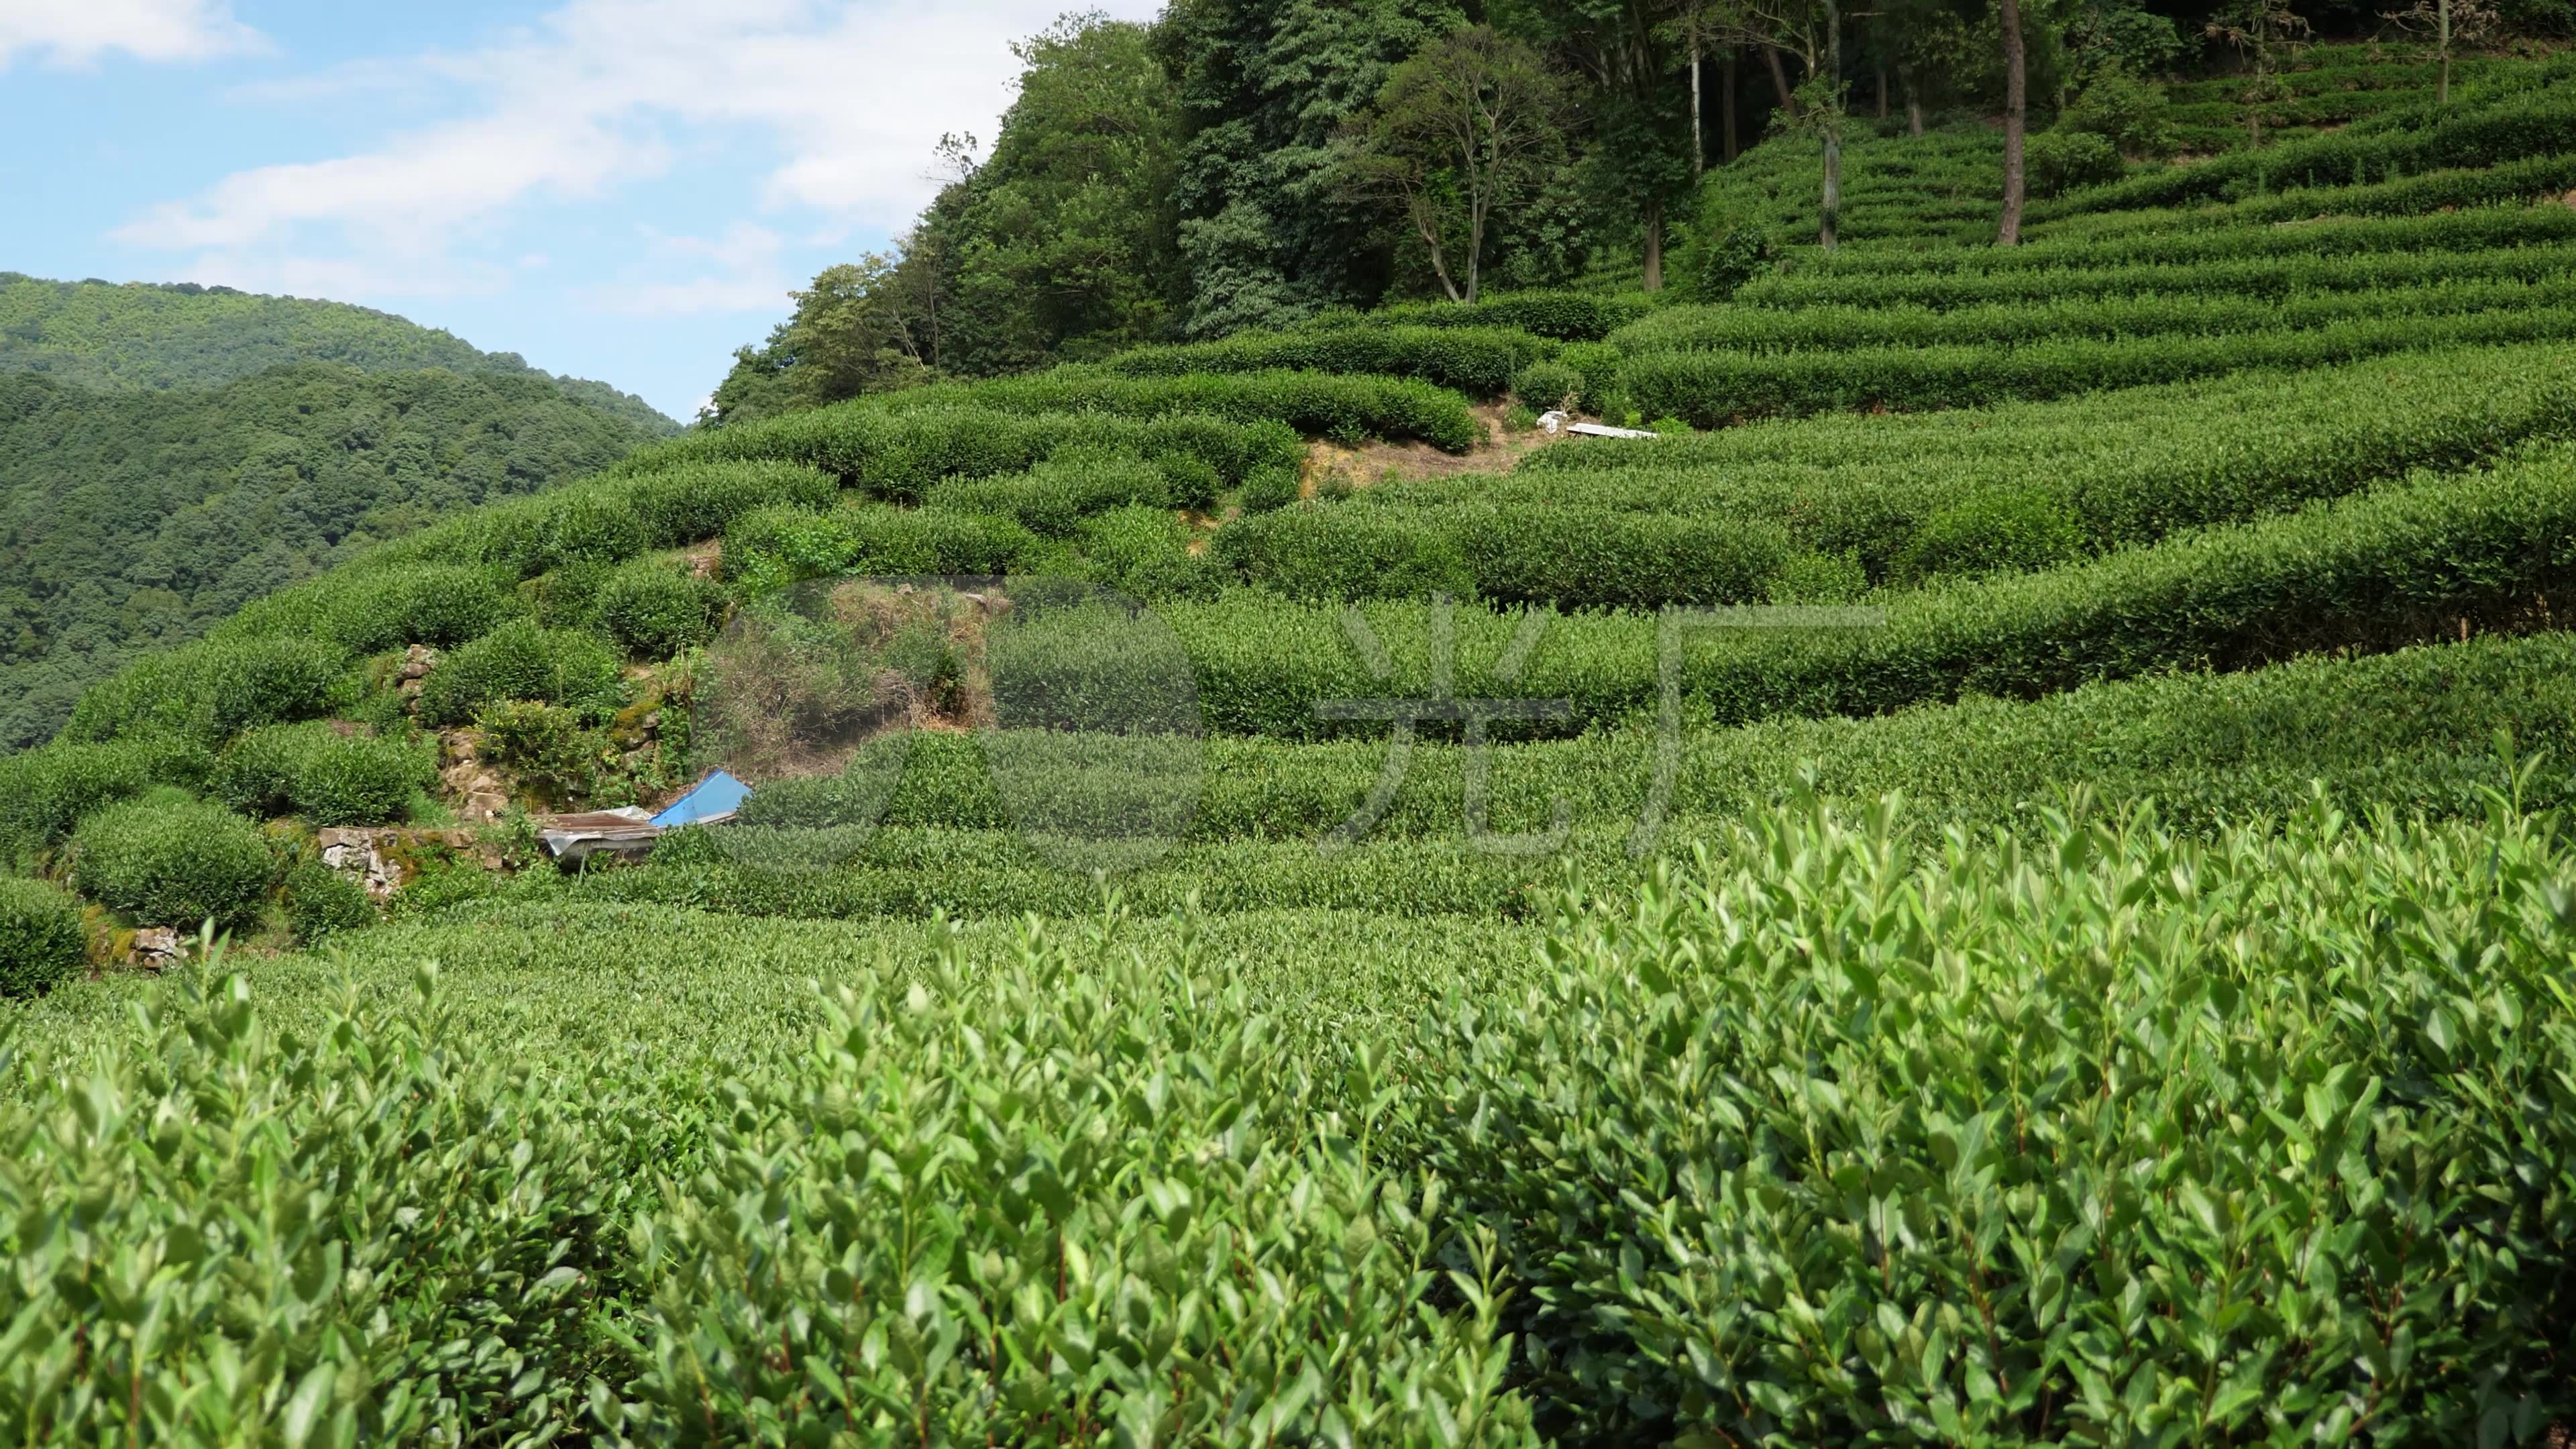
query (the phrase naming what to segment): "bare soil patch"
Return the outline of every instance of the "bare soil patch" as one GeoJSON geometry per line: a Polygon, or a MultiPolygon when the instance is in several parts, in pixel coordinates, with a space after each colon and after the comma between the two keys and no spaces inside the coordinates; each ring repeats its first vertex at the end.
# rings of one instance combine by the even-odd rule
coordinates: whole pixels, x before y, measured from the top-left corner
{"type": "Polygon", "coordinates": [[[1358,489],[1384,482],[1472,473],[1503,473],[1532,451],[1566,441],[1564,435],[1551,435],[1538,428],[1514,435],[1503,428],[1506,404],[1488,404],[1471,409],[1484,429],[1480,442],[1464,454],[1448,454],[1427,443],[1370,442],[1353,448],[1322,439],[1310,443],[1301,481],[1301,496],[1313,498],[1327,481],[1337,478],[1358,489]]]}

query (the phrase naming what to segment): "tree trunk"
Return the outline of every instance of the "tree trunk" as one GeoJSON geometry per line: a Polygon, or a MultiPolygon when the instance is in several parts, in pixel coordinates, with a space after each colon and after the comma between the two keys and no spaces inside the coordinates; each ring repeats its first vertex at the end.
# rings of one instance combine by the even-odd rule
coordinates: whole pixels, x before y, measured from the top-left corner
{"type": "Polygon", "coordinates": [[[2026,62],[2019,0],[1999,0],[2006,75],[2005,143],[2004,156],[2004,195],[1997,243],[2002,246],[2018,246],[2025,195],[2026,62]]]}
{"type": "Polygon", "coordinates": [[[2451,0],[2439,0],[2437,7],[2438,38],[2440,69],[2437,87],[2437,105],[2447,106],[2451,67],[2451,0]]]}
{"type": "Polygon", "coordinates": [[[1876,71],[1876,119],[1883,122],[1889,117],[1889,94],[1887,68],[1881,62],[1876,71]]]}
{"type": "Polygon", "coordinates": [[[1836,249],[1840,201],[1841,129],[1845,113],[1841,91],[1842,61],[1839,0],[1823,0],[1826,47],[1823,69],[1827,85],[1822,131],[1823,169],[1820,202],[1820,248],[1829,252],[1836,249]]]}
{"type": "Polygon", "coordinates": [[[1793,122],[1799,117],[1793,89],[1787,78],[1780,51],[1777,47],[1765,45],[1763,49],[1782,111],[1793,122]]]}
{"type": "Polygon", "coordinates": [[[1919,139],[1924,135],[1923,110],[1910,66],[1900,63],[1898,70],[1898,80],[1904,95],[1909,135],[1919,139]]]}
{"type": "Polygon", "coordinates": [[[1644,216],[1644,291],[1659,292],[1663,286],[1664,207],[1661,199],[1648,201],[1644,216]]]}
{"type": "Polygon", "coordinates": [[[1730,47],[1727,56],[1721,82],[1721,107],[1723,114],[1723,160],[1730,164],[1739,156],[1737,74],[1738,52],[1730,47]]]}
{"type": "Polygon", "coordinates": [[[1705,169],[1702,97],[1702,50],[1699,42],[1695,39],[1692,46],[1691,65],[1691,119],[1693,174],[1695,181],[1702,177],[1705,169]]]}
{"type": "Polygon", "coordinates": [[[1448,267],[1442,245],[1436,210],[1418,193],[1409,200],[1409,208],[1418,235],[1424,240],[1435,275],[1447,297],[1453,302],[1465,301],[1448,267]]]}

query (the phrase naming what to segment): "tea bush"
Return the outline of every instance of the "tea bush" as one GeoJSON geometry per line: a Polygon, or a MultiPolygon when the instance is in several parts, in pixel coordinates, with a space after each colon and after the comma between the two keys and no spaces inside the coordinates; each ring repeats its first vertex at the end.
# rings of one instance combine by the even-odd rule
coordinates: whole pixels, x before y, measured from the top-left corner
{"type": "Polygon", "coordinates": [[[2079,264],[2057,269],[1976,271],[1946,269],[1855,273],[1803,270],[1771,274],[1747,284],[1733,299],[1740,305],[1769,308],[1915,306],[1944,310],[2001,303],[2113,297],[2202,296],[2279,299],[2304,294],[2435,287],[2455,283],[2562,281],[2576,275],[2576,247],[2536,244],[2495,249],[2404,251],[2325,256],[2301,254],[2223,261],[2102,265],[2079,264]]]}
{"type": "Polygon", "coordinates": [[[318,722],[299,725],[261,727],[238,736],[216,760],[209,791],[229,808],[254,817],[300,814],[319,826],[382,824],[403,819],[414,796],[436,783],[434,760],[426,745],[343,733],[330,724],[318,722]]]}
{"type": "MultiPolygon", "coordinates": [[[[1646,314],[1654,304],[1642,293],[1605,294],[1561,291],[1534,291],[1482,296],[1473,304],[1438,302],[1398,303],[1365,314],[1368,322],[1383,326],[1511,329],[1563,342],[1597,341],[1619,327],[1646,314]]],[[[1326,313],[1310,325],[1337,329],[1355,324],[1361,313],[1326,313]]]]}
{"type": "Polygon", "coordinates": [[[1141,504],[1167,510],[1193,504],[1203,506],[1212,499],[1180,499],[1167,472],[1138,458],[1111,455],[1059,454],[1022,475],[950,480],[928,490],[921,503],[925,510],[980,514],[1008,519],[1035,533],[1058,538],[1074,535],[1085,518],[1115,508],[1141,504]]]}
{"type": "MultiPolygon", "coordinates": [[[[986,405],[971,390],[924,390],[898,414],[879,401],[865,399],[734,427],[699,430],[674,441],[638,451],[610,475],[674,472],[716,464],[812,468],[882,499],[911,499],[942,478],[1025,471],[1060,449],[1124,452],[1152,458],[1182,455],[1202,460],[1233,484],[1260,468],[1298,462],[1303,446],[1294,429],[1268,417],[1237,420],[1180,410],[1133,418],[1106,411],[1038,412],[986,405]]],[[[770,495],[728,511],[726,521],[746,508],[793,504],[820,506],[799,484],[789,495],[770,495]]]]}
{"type": "Polygon", "coordinates": [[[1506,392],[1516,369],[1555,350],[1544,338],[1498,326],[1444,328],[1411,326],[1380,317],[1346,327],[1309,329],[1284,333],[1241,333],[1214,342],[1139,348],[1121,353],[1100,366],[1111,372],[1137,377],[1191,374],[1226,374],[1279,369],[1416,378],[1486,400],[1506,392]]]}
{"type": "Polygon", "coordinates": [[[596,713],[612,708],[620,687],[620,668],[615,654],[595,636],[579,631],[544,629],[528,621],[510,623],[447,656],[424,682],[418,698],[421,720],[444,727],[465,723],[484,704],[520,700],[566,705],[596,713]]]}
{"type": "Polygon", "coordinates": [[[1218,533],[1212,555],[1251,582],[1300,599],[1407,598],[1438,592],[1471,593],[1495,602],[1551,604],[1561,608],[1656,608],[1671,604],[1730,603],[1760,600],[1788,555],[1786,533],[1768,522],[1520,503],[1507,508],[1466,504],[1411,508],[1311,505],[1241,520],[1218,533]]]}
{"type": "Polygon", "coordinates": [[[288,869],[280,888],[280,901],[287,920],[298,941],[310,945],[375,925],[379,915],[365,888],[345,874],[315,861],[288,869]]]}
{"type": "Polygon", "coordinates": [[[599,628],[635,658],[647,660],[669,659],[705,641],[711,635],[723,609],[722,589],[680,567],[648,559],[627,565],[610,576],[593,600],[592,609],[599,628]]]}
{"type": "Polygon", "coordinates": [[[2111,138],[2089,131],[2069,129],[2062,126],[2029,137],[2027,159],[2030,194],[2041,198],[2060,196],[2072,190],[2118,180],[2125,168],[2119,150],[2111,138]]]}
{"type": "Polygon", "coordinates": [[[1284,423],[1297,432],[1355,442],[1372,437],[1424,441],[1451,452],[1465,451],[1478,439],[1480,428],[1462,396],[1419,380],[1292,371],[1275,371],[1132,378],[1090,367],[1066,366],[1039,373],[971,385],[952,384],[891,394],[881,405],[899,418],[965,401],[1007,412],[1033,413],[1095,411],[1145,419],[1196,412],[1248,424],[1284,423]]]}
{"type": "Polygon", "coordinates": [[[523,790],[545,804],[565,808],[594,794],[610,747],[602,732],[589,728],[577,711],[528,700],[508,700],[487,704],[474,715],[482,755],[509,772],[523,790]]]}
{"type": "Polygon", "coordinates": [[[1037,555],[1041,542],[1027,528],[1007,517],[935,508],[905,509],[888,504],[848,504],[826,516],[790,509],[764,510],[736,519],[724,539],[722,560],[724,577],[755,592],[795,580],[846,573],[884,577],[944,575],[987,576],[1013,572],[1037,555]]]}
{"type": "MultiPolygon", "coordinates": [[[[1974,692],[2027,699],[2083,683],[2181,667],[2244,668],[2319,649],[2393,647],[2463,627],[2516,626],[2569,586],[2564,560],[2576,556],[2576,462],[2563,450],[2482,474],[2425,479],[2246,525],[2194,533],[2073,566],[1899,595],[1889,599],[1883,626],[1796,630],[1710,629],[1683,641],[1674,678],[1694,717],[1732,724],[1782,714],[1871,714],[1974,692]]],[[[1419,695],[1429,683],[1429,612],[1422,606],[1375,605],[1363,611],[1391,652],[1388,676],[1364,668],[1336,612],[1250,596],[1163,608],[1197,670],[1199,701],[1213,730],[1305,740],[1338,732],[1314,715],[1317,700],[1419,695]]],[[[1567,698],[1566,732],[1635,717],[1660,698],[1657,620],[1583,614],[1550,619],[1515,680],[1490,675],[1524,621],[1517,613],[1476,608],[1456,613],[1454,687],[1461,698],[1567,698]]]]}
{"type": "Polygon", "coordinates": [[[2568,1403],[2552,1362],[2576,1312],[2565,1245],[2576,1149],[2568,1084],[2576,1021],[2554,963],[2567,951],[2559,840],[2527,822],[2355,838],[2342,818],[2320,812],[2286,834],[2183,847],[2138,821],[2056,830],[2024,847],[1956,841],[1916,859],[1867,828],[1773,820],[1635,899],[1569,919],[1539,984],[1495,1002],[1458,995],[1427,1017],[1411,1059],[1435,1066],[1402,1141],[1452,1187],[1461,1219],[1496,1233],[1527,1294],[1513,1301],[1542,1425],[1570,1442],[2045,1443],[2169,1436],[2212,1440],[2531,1437],[2568,1403]],[[2530,1113],[2495,1113],[2497,1094],[2532,1104],[2530,1113]]]}
{"type": "Polygon", "coordinates": [[[2227,203],[2151,210],[2089,213],[2034,227],[2035,234],[2052,241],[2117,237],[2143,233],[2307,222],[2325,216],[2409,216],[2469,208],[2524,204],[2557,198],[2576,183],[2576,154],[2537,157],[2488,169],[2441,171],[2366,184],[2318,187],[2258,195],[2227,203]]]}
{"type": "Polygon", "coordinates": [[[0,1427],[27,1442],[219,1442],[250,1437],[339,1444],[457,1442],[491,1431],[553,1436],[577,1421],[593,1357],[586,1320],[602,1257],[602,1222],[629,1192],[609,1117],[581,1119],[550,1070],[447,1029],[433,1004],[407,1013],[347,1001],[311,1036],[269,1029],[242,982],[200,984],[188,976],[168,998],[143,1007],[136,1052],[90,1083],[82,1114],[33,1112],[23,1100],[0,1104],[0,1253],[14,1268],[0,1284],[0,1309],[25,1337],[0,1372],[0,1427]],[[150,1250],[154,1271],[130,1282],[98,1278],[105,1262],[150,1250]],[[500,1120],[512,1123],[508,1145],[487,1135],[500,1120]]]}
{"type": "Polygon", "coordinates": [[[1324,601],[1378,597],[1422,597],[1435,593],[1470,594],[1476,581],[1457,542],[1390,512],[1301,503],[1235,521],[1217,534],[1211,549],[1214,561],[1249,581],[1295,600],[1324,601]]]}
{"type": "Polygon", "coordinates": [[[1113,509],[1090,518],[1082,525],[1080,543],[1092,579],[1126,597],[1148,603],[1173,598],[1214,596],[1222,581],[1209,559],[1191,553],[1191,532],[1170,510],[1140,505],[1113,509]]]}
{"type": "Polygon", "coordinates": [[[2118,340],[2047,340],[2012,346],[1885,346],[1818,352],[1669,351],[1629,357],[1622,365],[1622,382],[1642,408],[1713,429],[1747,418],[1861,408],[1936,409],[2058,397],[2110,387],[2165,382],[2249,369],[2320,367],[2438,346],[2506,344],[2576,338],[2576,308],[2537,310],[2502,307],[2453,315],[2336,322],[2321,326],[2233,331],[2209,335],[2165,334],[2118,340]]]}
{"type": "Polygon", "coordinates": [[[157,783],[201,784],[212,764],[199,745],[164,737],[144,737],[103,744],[56,743],[0,759],[0,849],[15,857],[51,848],[68,838],[80,820],[99,808],[142,794],[157,783]]]}
{"type": "Polygon", "coordinates": [[[1530,406],[1542,411],[1559,409],[1579,397],[1584,385],[1583,375],[1558,361],[1542,361],[1530,365],[1515,373],[1510,382],[1510,393],[1530,406]]]}
{"type": "Polygon", "coordinates": [[[89,936],[76,901],[48,883],[20,878],[0,876],[0,999],[38,997],[77,977],[86,969],[89,936]]]}
{"type": "Polygon", "coordinates": [[[216,744],[249,727],[322,717],[356,696],[343,650],[316,638],[210,639],[147,656],[82,694],[63,733],[66,740],[101,742],[137,734],[176,734],[216,744]]]}
{"type": "MultiPolygon", "coordinates": [[[[523,605],[487,568],[453,565],[418,565],[358,573],[334,581],[326,602],[316,609],[308,627],[352,654],[368,655],[418,644],[444,649],[470,641],[523,612],[523,605]]],[[[288,625],[272,631],[280,635],[302,630],[288,625]]]]}
{"type": "Polygon", "coordinates": [[[2012,248],[1892,249],[1853,248],[1801,258],[1799,277],[1841,277],[1942,274],[1964,276],[2144,265],[2206,264],[2277,258],[2347,258],[2386,253],[2473,252],[2576,242],[2576,211],[2556,206],[2493,206],[2444,215],[2392,218],[2327,219],[2296,227],[2248,227],[2055,242],[2040,240],[2012,248]]]}
{"type": "Polygon", "coordinates": [[[250,821],[210,803],[140,799],[106,808],[84,820],[74,836],[74,877],[82,893],[144,925],[170,926],[190,933],[208,919],[224,930],[244,929],[257,918],[273,879],[276,863],[266,839],[250,821]]]}
{"type": "MultiPolygon", "coordinates": [[[[2534,763],[2576,757],[2576,643],[2555,633],[2416,648],[2378,657],[2306,659],[2242,673],[2160,675],[2081,688],[2030,702],[1977,699],[1863,719],[1775,719],[1733,730],[1687,732],[1673,757],[1666,838],[1687,843],[1702,826],[1786,799],[1809,773],[1815,793],[1862,802],[1902,790],[1913,822],[1930,835],[1951,824],[2025,826],[2077,788],[2110,807],[2156,800],[2170,825],[2198,833],[2302,810],[2318,785],[2348,811],[2381,804],[2430,817],[2481,817],[2493,792],[2518,790],[2531,809],[2576,807],[2576,774],[2534,763]]],[[[1295,743],[1223,736],[1209,740],[1188,841],[1323,840],[1364,816],[1370,843],[1463,837],[1469,751],[1453,743],[1416,743],[1393,792],[1370,811],[1390,750],[1384,739],[1295,743]]],[[[885,742],[897,760],[873,758],[844,777],[771,782],[745,807],[744,819],[765,830],[882,826],[893,830],[1010,831],[1018,822],[975,739],[926,732],[885,742]]],[[[1651,730],[1630,728],[1490,748],[1483,758],[1487,828],[1502,834],[1546,830],[1560,800],[1577,831],[1630,828],[1643,816],[1659,764],[1651,730]]]]}
{"type": "MultiPolygon", "coordinates": [[[[2563,86],[2514,94],[2416,128],[2357,135],[2348,132],[2312,137],[2141,174],[2113,186],[2094,188],[2068,200],[2064,210],[2115,210],[2168,205],[2199,198],[2233,198],[2260,182],[2273,188],[2343,185],[2359,169],[2376,172],[2400,165],[2409,173],[2456,167],[2491,167],[2536,156],[2576,152],[2576,102],[2570,101],[2563,86]]],[[[2561,61],[2562,79],[2576,78],[2576,73],[2561,61]]]]}
{"type": "Polygon", "coordinates": [[[775,506],[828,507],[839,490],[836,480],[817,469],[784,462],[754,461],[676,467],[641,475],[627,494],[653,548],[682,547],[721,535],[733,519],[759,508],[775,506]]]}
{"type": "MultiPolygon", "coordinates": [[[[0,1376],[0,1422],[22,1437],[103,1438],[221,1424],[439,1443],[493,1430],[645,1440],[933,1429],[934,1442],[1016,1439],[1085,1418],[1190,1438],[1230,1423],[1378,1443],[1624,1442],[1643,1436],[2024,1443],[2183,1430],[2334,1438],[2355,1423],[2448,1443],[2490,1421],[2530,1438],[2568,1407],[2548,1357],[2567,1331],[2568,1017],[2560,837],[2508,813],[2464,829],[2355,824],[2326,814],[2195,844],[2133,818],[1911,852],[1883,826],[1790,811],[1726,833],[1661,881],[1565,894],[1545,939],[1343,915],[895,929],[859,936],[629,906],[486,908],[361,939],[365,987],[171,994],[59,1020],[95,1070],[30,1072],[0,1107],[0,1311],[48,1330],[0,1376]],[[140,1242],[178,1242],[113,1331],[73,1354],[71,1324],[105,1306],[62,1264],[140,1242]],[[338,1183],[332,1214],[240,1213],[248,1183],[338,1183]],[[1194,1297],[1218,1248],[1260,1264],[1264,1293],[1194,1297]],[[638,972],[731,993],[723,1020],[633,987],[638,972]],[[390,980],[433,953],[474,963],[405,1003],[390,980]]],[[[631,871],[572,882],[576,894],[651,878],[631,871]]]]}
{"type": "Polygon", "coordinates": [[[970,975],[959,961],[908,982],[890,974],[848,989],[829,1008],[817,1053],[795,1070],[733,1096],[710,1129],[704,1174],[687,1195],[639,1221],[632,1242],[651,1307],[638,1327],[639,1373],[623,1417],[636,1428],[775,1424],[788,1439],[904,1434],[938,1443],[1019,1442],[1083,1423],[1115,1424],[1139,1440],[1531,1444],[1526,1408],[1502,1385],[1509,1349],[1491,1335],[1500,1285],[1457,1274],[1463,1307],[1441,1296],[1440,1186],[1382,1173],[1371,1159],[1368,1108],[1344,1116],[1242,987],[1191,974],[1078,968],[1071,953],[1033,941],[1011,964],[970,975]],[[1257,1262],[1262,1292],[1201,1294],[1196,1288],[1257,1262]],[[833,1366],[819,1394],[809,1365],[833,1366]]]}
{"type": "MultiPolygon", "coordinates": [[[[2476,314],[2518,309],[2563,312],[2576,307],[2576,275],[2539,282],[2448,283],[2438,286],[2261,299],[2212,296],[2114,298],[2059,298],[2048,303],[1966,307],[1939,311],[1884,304],[1866,307],[1811,306],[1793,310],[1677,306],[1612,338],[1630,355],[1698,351],[1781,352],[1806,349],[1845,350],[1894,346],[2030,346],[2054,342],[2139,339],[2185,335],[2210,337],[2322,328],[2377,319],[2466,319],[2476,314]]],[[[2437,325],[2424,327],[2424,345],[2439,345],[2437,325]]]]}

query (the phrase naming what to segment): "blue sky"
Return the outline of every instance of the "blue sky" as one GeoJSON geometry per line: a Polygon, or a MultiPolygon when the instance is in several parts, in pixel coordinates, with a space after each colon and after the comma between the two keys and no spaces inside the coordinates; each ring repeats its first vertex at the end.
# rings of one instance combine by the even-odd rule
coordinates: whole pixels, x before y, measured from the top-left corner
{"type": "MultiPolygon", "coordinates": [[[[945,131],[969,131],[989,142],[1017,69],[1008,44],[1042,28],[1076,0],[993,0],[938,6],[869,0],[576,0],[563,4],[331,0],[0,0],[0,256],[0,268],[48,277],[200,282],[379,306],[555,371],[606,380],[685,420],[724,373],[733,347],[760,339],[789,309],[785,293],[825,265],[884,247],[932,192],[932,146],[945,131]]],[[[1078,7],[1146,19],[1151,0],[1108,0],[1078,7]]]]}

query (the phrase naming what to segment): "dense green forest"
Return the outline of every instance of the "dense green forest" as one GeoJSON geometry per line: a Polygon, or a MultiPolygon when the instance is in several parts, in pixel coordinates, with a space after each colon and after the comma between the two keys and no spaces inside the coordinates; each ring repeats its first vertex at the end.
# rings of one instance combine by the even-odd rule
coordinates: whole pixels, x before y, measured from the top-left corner
{"type": "MultiPolygon", "coordinates": [[[[2576,32],[2567,0],[2425,0],[2403,13],[2263,0],[2077,0],[1987,7],[1916,0],[1859,11],[1838,0],[1589,0],[1525,3],[1176,0],[1150,25],[1076,14],[1021,45],[1021,88],[989,148],[952,134],[935,159],[948,183],[894,249],[824,270],[764,344],[744,348],[713,401],[719,425],[950,376],[981,377],[1101,356],[1138,343],[1208,339],[1398,302],[1567,285],[1716,297],[1753,261],[1794,245],[1869,239],[1873,216],[1852,233],[1852,154],[1888,137],[1952,136],[1930,171],[1909,160],[1896,188],[1944,211],[1943,239],[2018,242],[2027,210],[2066,189],[2149,168],[2401,120],[2382,113],[2497,75],[2496,43],[2542,46],[2576,32]],[[1767,165],[1745,178],[1730,163],[1767,138],[1767,165]]],[[[2235,183],[2261,189],[2259,166],[2235,183]]]]}
{"type": "Polygon", "coordinates": [[[0,751],[39,743],[59,729],[78,694],[136,652],[191,639],[253,599],[318,572],[369,546],[470,507],[598,470],[659,430],[639,425],[631,409],[604,410],[542,376],[495,371],[375,370],[317,362],[261,370],[205,390],[91,391],[44,372],[0,372],[0,668],[0,751]]]}
{"type": "Polygon", "coordinates": [[[455,336],[382,312],[342,303],[245,293],[224,287],[48,281],[0,271],[0,372],[37,371],[69,385],[95,390],[204,390],[283,364],[324,361],[375,373],[439,367],[453,372],[546,379],[563,392],[650,435],[675,432],[678,426],[641,399],[600,382],[543,374],[514,354],[484,353],[455,336]]]}

